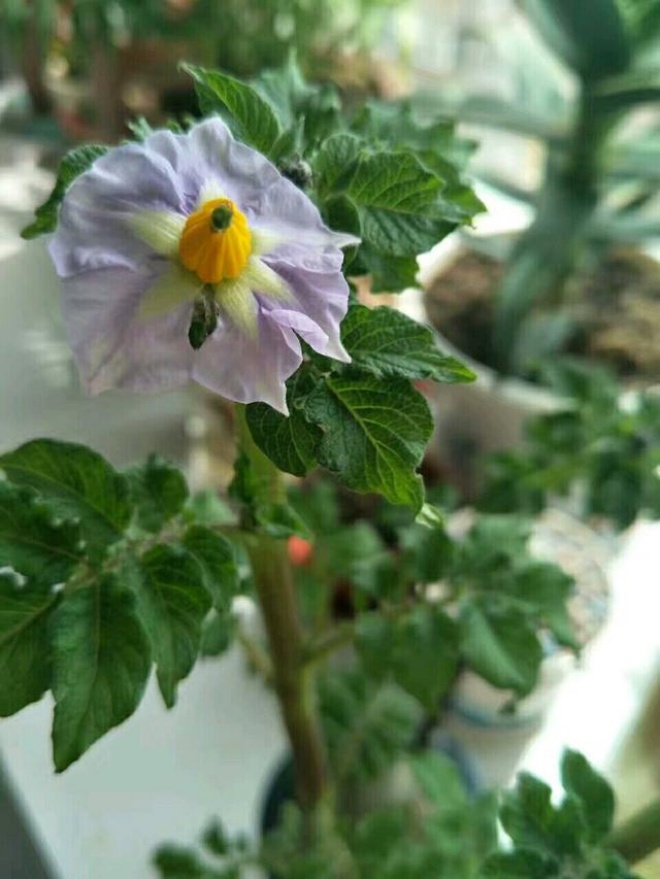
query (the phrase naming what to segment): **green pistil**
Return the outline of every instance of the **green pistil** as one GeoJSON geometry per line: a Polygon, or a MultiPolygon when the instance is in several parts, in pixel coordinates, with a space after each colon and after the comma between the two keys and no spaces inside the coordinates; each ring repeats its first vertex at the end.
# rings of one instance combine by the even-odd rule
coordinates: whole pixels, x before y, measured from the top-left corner
{"type": "Polygon", "coordinates": [[[223,231],[230,227],[233,219],[233,211],[228,205],[220,205],[212,211],[211,218],[211,226],[214,231],[223,231]]]}

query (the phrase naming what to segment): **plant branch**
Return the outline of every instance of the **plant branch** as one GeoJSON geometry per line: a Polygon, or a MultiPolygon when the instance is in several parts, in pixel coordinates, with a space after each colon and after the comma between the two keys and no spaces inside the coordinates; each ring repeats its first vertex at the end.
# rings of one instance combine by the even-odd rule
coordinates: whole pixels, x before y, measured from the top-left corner
{"type": "MultiPolygon", "coordinates": [[[[323,633],[317,637],[308,641],[303,650],[303,660],[305,664],[311,666],[316,664],[355,639],[356,631],[356,620],[351,620],[339,624],[323,633]]],[[[398,604],[384,604],[377,609],[363,612],[359,617],[382,617],[392,620],[397,620],[409,613],[422,602],[409,599],[398,604]]],[[[438,602],[444,604],[450,602],[438,602]]]]}
{"type": "Polygon", "coordinates": [[[267,685],[272,684],[274,676],[273,665],[269,655],[258,642],[249,636],[244,630],[239,627],[237,634],[237,639],[244,650],[249,664],[254,671],[258,674],[267,685]]]}
{"type": "Polygon", "coordinates": [[[635,864],[660,848],[660,797],[640,810],[612,831],[607,841],[628,863],[635,864]]]}

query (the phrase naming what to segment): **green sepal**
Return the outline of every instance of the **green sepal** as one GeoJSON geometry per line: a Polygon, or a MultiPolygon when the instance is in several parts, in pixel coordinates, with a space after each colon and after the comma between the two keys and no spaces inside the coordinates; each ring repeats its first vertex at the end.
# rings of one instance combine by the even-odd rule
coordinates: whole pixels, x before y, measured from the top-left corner
{"type": "Polygon", "coordinates": [[[207,340],[216,330],[218,323],[218,315],[215,302],[212,296],[203,294],[194,301],[188,333],[188,339],[191,347],[197,352],[207,340]]]}

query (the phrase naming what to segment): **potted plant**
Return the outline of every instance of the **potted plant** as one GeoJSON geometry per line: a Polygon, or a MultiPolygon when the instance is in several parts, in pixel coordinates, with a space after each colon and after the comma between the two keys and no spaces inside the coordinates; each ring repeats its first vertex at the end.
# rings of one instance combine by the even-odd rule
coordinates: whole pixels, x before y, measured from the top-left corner
{"type": "Polygon", "coordinates": [[[522,695],[532,687],[540,655],[535,626],[541,620],[566,642],[565,575],[525,558],[516,529],[495,522],[501,542],[514,539],[515,552],[483,553],[484,534],[473,532],[470,551],[453,548],[416,472],[433,427],[429,409],[412,380],[464,381],[471,376],[461,364],[437,350],[432,333],[392,309],[367,309],[355,302],[343,273],[369,270],[390,281],[411,271],[420,240],[440,235],[465,217],[464,187],[442,188],[438,155],[428,148],[423,127],[395,148],[373,133],[393,120],[373,115],[359,134],[348,134],[335,113],[315,113],[320,96],[290,67],[268,78],[269,94],[215,71],[192,67],[204,113],[221,111],[238,137],[215,115],[181,133],[159,131],[110,150],[81,148],[65,157],[54,192],[28,233],[51,233],[50,252],[63,284],[64,317],[83,382],[90,392],[113,386],[145,391],[194,379],[235,401],[238,452],[231,490],[232,520],[212,496],[190,494],[180,471],[156,457],[121,472],[85,445],[36,438],[1,456],[0,714],[11,715],[51,691],[55,701],[52,738],[55,768],[63,772],[101,737],[136,711],[153,665],[165,705],[174,706],[179,682],[190,673],[203,643],[220,645],[232,637],[231,600],[248,589],[257,598],[269,651],[256,653],[273,684],[294,768],[289,804],[264,844],[229,839],[217,824],[203,836],[209,857],[167,846],[155,858],[163,877],[239,877],[260,867],[279,877],[498,876],[633,876],[628,863],[657,848],[657,804],[613,834],[613,792],[581,755],[568,751],[562,766],[565,800],[555,807],[547,784],[525,775],[505,798],[501,816],[514,848],[498,851],[490,801],[468,801],[445,761],[426,753],[410,758],[419,794],[357,818],[341,811],[341,782],[384,768],[409,742],[420,703],[433,704],[454,674],[460,651],[478,669],[522,695]],[[288,502],[282,473],[302,475],[322,466],[350,491],[377,493],[408,512],[399,558],[383,552],[374,569],[363,568],[361,581],[381,590],[347,626],[303,613],[287,540],[309,536],[302,516],[288,502]],[[324,656],[347,641],[356,643],[364,671],[318,673],[324,656]],[[449,592],[421,589],[444,559],[449,566],[449,592]],[[508,593],[496,575],[502,566],[515,568],[516,586],[508,593]],[[481,594],[470,575],[494,576],[492,594],[481,594]]]}
{"type": "MultiPolygon", "coordinates": [[[[539,140],[545,145],[545,163],[540,183],[533,193],[515,190],[515,194],[536,206],[534,220],[512,247],[494,299],[494,333],[490,339],[491,351],[480,358],[508,374],[526,375],[543,354],[553,354],[573,338],[575,344],[586,344],[583,338],[574,339],[585,309],[592,303],[566,282],[578,271],[611,254],[618,244],[639,244],[656,238],[658,230],[652,216],[653,173],[650,161],[657,135],[654,113],[632,125],[632,114],[641,106],[653,105],[656,100],[654,54],[659,28],[655,11],[644,3],[620,3],[608,0],[578,7],[556,0],[521,6],[543,41],[545,50],[554,54],[555,65],[539,64],[533,73],[526,72],[526,92],[532,95],[530,113],[501,101],[471,96],[453,112],[458,116],[539,140]],[[563,95],[557,72],[563,66],[573,75],[575,96],[556,100],[554,119],[547,111],[542,125],[533,106],[534,93],[563,95]],[[593,15],[604,24],[597,31],[587,25],[593,15]]],[[[492,184],[506,186],[504,179],[486,175],[492,184]]],[[[606,277],[600,275],[594,283],[602,287],[606,277]]],[[[631,286],[638,284],[632,265],[631,286]]]]}
{"type": "MultiPolygon", "coordinates": [[[[517,4],[543,45],[515,42],[515,29],[499,41],[514,82],[509,101],[474,93],[442,106],[453,117],[510,135],[511,150],[520,149],[520,139],[542,146],[544,157],[540,181],[528,188],[488,167],[484,171],[485,182],[531,209],[534,219],[522,233],[494,241],[471,238],[472,250],[428,285],[426,304],[431,320],[458,349],[490,369],[482,369],[482,387],[493,405],[493,387],[503,392],[503,423],[517,426],[492,438],[491,448],[508,444],[512,434],[518,435],[534,394],[512,378],[531,378],[543,384],[542,364],[563,352],[608,363],[623,376],[649,384],[658,376],[657,365],[645,340],[654,335],[653,318],[659,282],[657,263],[642,252],[644,246],[657,239],[658,227],[654,212],[654,153],[657,147],[655,50],[658,38],[657,14],[654,5],[607,0],[578,4],[547,0],[517,4]],[[590,21],[598,20],[602,25],[592,29],[590,21]]],[[[466,394],[445,396],[459,433],[461,409],[471,410],[466,394]]],[[[463,424],[464,441],[480,443],[473,425],[463,424]]],[[[540,394],[540,409],[553,403],[540,394]]],[[[472,407],[476,412],[485,401],[481,397],[472,407]]]]}

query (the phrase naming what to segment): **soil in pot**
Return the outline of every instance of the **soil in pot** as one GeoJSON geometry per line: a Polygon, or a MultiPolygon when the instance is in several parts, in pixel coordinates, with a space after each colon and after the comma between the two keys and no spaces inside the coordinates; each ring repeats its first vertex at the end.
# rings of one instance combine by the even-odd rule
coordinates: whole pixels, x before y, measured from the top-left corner
{"type": "MultiPolygon", "coordinates": [[[[611,253],[597,264],[585,268],[568,284],[566,292],[567,309],[576,326],[565,353],[589,358],[613,369],[622,377],[633,378],[643,384],[655,383],[660,375],[660,347],[656,344],[660,334],[660,264],[648,256],[631,250],[618,250],[611,253]]],[[[493,298],[504,272],[503,263],[487,253],[469,250],[428,284],[425,297],[427,313],[431,322],[448,340],[477,361],[490,365],[494,363],[492,343],[494,313],[493,298]]]]}

